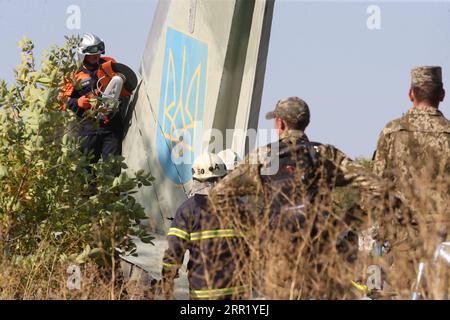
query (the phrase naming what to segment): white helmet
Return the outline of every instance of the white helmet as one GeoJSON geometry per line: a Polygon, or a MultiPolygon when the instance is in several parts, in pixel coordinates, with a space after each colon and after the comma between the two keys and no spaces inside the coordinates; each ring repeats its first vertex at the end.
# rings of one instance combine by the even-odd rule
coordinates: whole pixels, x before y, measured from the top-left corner
{"type": "Polygon", "coordinates": [[[225,164],[228,171],[231,171],[235,169],[235,168],[241,160],[237,153],[235,152],[231,149],[226,149],[221,151],[216,155],[220,157],[225,164]]]}
{"type": "Polygon", "coordinates": [[[202,181],[206,181],[212,178],[224,177],[227,173],[226,167],[222,159],[215,154],[206,152],[196,158],[192,166],[192,175],[194,180],[202,181]]]}
{"type": "Polygon", "coordinates": [[[78,58],[80,62],[83,62],[86,55],[90,55],[103,54],[105,53],[105,45],[103,40],[99,37],[91,33],[85,33],[82,38],[82,40],[78,47],[77,52],[78,58]]]}

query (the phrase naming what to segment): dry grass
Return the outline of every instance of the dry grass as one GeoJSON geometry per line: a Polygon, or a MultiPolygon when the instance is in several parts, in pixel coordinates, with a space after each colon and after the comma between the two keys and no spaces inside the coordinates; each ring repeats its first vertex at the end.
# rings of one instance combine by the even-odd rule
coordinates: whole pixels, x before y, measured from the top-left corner
{"type": "Polygon", "coordinates": [[[144,286],[142,282],[133,280],[129,281],[123,281],[123,276],[121,265],[117,264],[114,277],[112,277],[112,268],[102,268],[93,263],[86,263],[82,265],[58,262],[55,256],[53,264],[46,259],[38,261],[26,266],[14,264],[10,262],[3,261],[0,265],[1,269],[0,276],[0,300],[99,300],[131,300],[154,299],[156,298],[154,294],[155,287],[144,286]],[[79,266],[80,275],[78,275],[68,270],[73,270],[73,266],[79,266]],[[76,283],[75,278],[80,278],[79,287],[73,286],[68,283],[76,283]]]}
{"type": "MultiPolygon", "coordinates": [[[[432,258],[438,244],[446,240],[449,227],[449,183],[447,175],[441,174],[431,181],[424,176],[416,177],[402,193],[403,202],[393,195],[397,192],[387,185],[381,197],[360,197],[356,190],[349,188],[334,189],[321,185],[315,201],[308,202],[298,180],[293,181],[289,188],[296,191],[285,202],[280,211],[274,215],[274,200],[282,190],[251,190],[246,197],[234,197],[232,189],[228,197],[212,200],[215,214],[219,214],[224,227],[231,227],[245,235],[237,247],[233,244],[233,256],[237,269],[234,275],[236,283],[250,284],[255,298],[274,299],[360,299],[366,294],[352,286],[352,281],[358,281],[363,284],[372,283],[372,287],[377,287],[368,294],[379,299],[410,299],[420,262],[426,262],[424,279],[419,289],[422,299],[448,299],[450,288],[449,266],[442,263],[432,264],[432,258]],[[342,237],[349,229],[359,234],[375,225],[373,237],[380,245],[384,240],[389,240],[389,246],[383,256],[377,256],[360,248],[357,236],[342,237]],[[300,202],[305,204],[302,215],[286,208],[300,202]]],[[[159,298],[145,292],[146,288],[121,281],[119,267],[114,272],[116,277],[106,276],[111,270],[106,271],[93,264],[86,264],[81,267],[81,290],[69,290],[67,286],[69,264],[58,262],[58,256],[37,253],[34,260],[25,264],[15,263],[0,255],[0,299],[150,299],[159,298]]],[[[218,261],[216,270],[223,268],[218,261]]]]}
{"type": "Polygon", "coordinates": [[[450,211],[448,172],[444,173],[429,179],[429,175],[411,177],[407,186],[403,186],[402,194],[386,183],[380,195],[361,194],[350,188],[339,188],[332,190],[323,183],[319,183],[319,193],[316,201],[308,202],[297,178],[287,189],[295,193],[284,199],[283,206],[291,206],[297,203],[305,203],[301,215],[285,208],[274,210],[273,201],[284,190],[256,191],[245,200],[232,194],[234,190],[229,190],[229,196],[213,198],[216,214],[221,215],[224,227],[233,227],[246,235],[236,258],[242,269],[235,272],[243,283],[251,284],[256,296],[271,299],[355,299],[364,297],[366,293],[352,285],[352,281],[367,285],[372,289],[367,295],[379,299],[411,299],[420,262],[426,262],[425,273],[419,289],[422,299],[447,299],[450,289],[449,275],[450,266],[441,262],[433,264],[433,255],[438,245],[448,239],[450,211]],[[348,229],[360,235],[372,226],[374,231],[371,236],[380,246],[385,240],[389,241],[382,256],[375,255],[374,250],[366,251],[359,247],[363,237],[342,237],[348,229]]]}

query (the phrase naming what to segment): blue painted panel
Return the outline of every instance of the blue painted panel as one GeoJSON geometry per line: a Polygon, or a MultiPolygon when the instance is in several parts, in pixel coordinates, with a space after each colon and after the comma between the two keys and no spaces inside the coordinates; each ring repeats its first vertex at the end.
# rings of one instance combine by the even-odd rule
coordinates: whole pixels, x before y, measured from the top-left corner
{"type": "Polygon", "coordinates": [[[166,176],[176,184],[182,184],[187,182],[192,178],[191,165],[193,160],[200,150],[201,136],[202,129],[201,125],[203,117],[205,98],[208,49],[207,45],[187,35],[168,27],[166,34],[166,44],[158,114],[158,124],[156,142],[159,161],[166,176]]]}

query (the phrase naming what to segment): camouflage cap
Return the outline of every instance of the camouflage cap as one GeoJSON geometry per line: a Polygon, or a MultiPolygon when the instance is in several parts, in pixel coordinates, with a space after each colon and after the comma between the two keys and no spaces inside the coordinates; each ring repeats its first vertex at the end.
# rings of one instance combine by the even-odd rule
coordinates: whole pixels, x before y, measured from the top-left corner
{"type": "Polygon", "coordinates": [[[417,67],[412,69],[411,72],[411,84],[414,85],[421,85],[429,83],[440,84],[442,84],[442,71],[441,67],[437,66],[423,66],[421,67],[417,67]]]}
{"type": "Polygon", "coordinates": [[[266,119],[280,118],[291,124],[301,125],[305,128],[309,124],[310,118],[310,112],[307,103],[303,100],[297,97],[290,97],[285,99],[279,100],[276,105],[275,110],[267,113],[266,115],[266,119]]]}

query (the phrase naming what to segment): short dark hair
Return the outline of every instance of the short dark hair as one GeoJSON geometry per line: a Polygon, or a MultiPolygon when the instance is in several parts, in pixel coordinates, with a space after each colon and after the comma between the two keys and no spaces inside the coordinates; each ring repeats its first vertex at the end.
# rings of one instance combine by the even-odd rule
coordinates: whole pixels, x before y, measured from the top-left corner
{"type": "Polygon", "coordinates": [[[286,123],[288,125],[289,129],[295,130],[299,130],[304,131],[308,125],[309,123],[309,119],[305,120],[307,121],[292,122],[287,121],[283,119],[286,123]]]}
{"type": "Polygon", "coordinates": [[[429,83],[431,84],[423,84],[419,86],[415,85],[412,86],[412,90],[417,101],[419,102],[426,101],[432,104],[433,105],[438,105],[440,101],[440,97],[442,93],[443,89],[443,85],[441,84],[429,83]]]}

